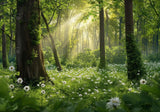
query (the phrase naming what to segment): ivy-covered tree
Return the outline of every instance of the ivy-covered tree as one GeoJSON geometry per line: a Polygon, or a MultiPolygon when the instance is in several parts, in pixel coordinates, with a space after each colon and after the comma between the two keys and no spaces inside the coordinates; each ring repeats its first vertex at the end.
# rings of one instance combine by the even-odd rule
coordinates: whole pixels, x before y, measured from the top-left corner
{"type": "Polygon", "coordinates": [[[141,54],[138,48],[137,47],[135,40],[134,33],[133,16],[133,7],[132,0],[125,0],[125,23],[126,39],[126,44],[127,60],[127,69],[128,79],[130,80],[139,79],[139,77],[143,75],[145,72],[143,65],[142,59],[141,58],[141,54]]]}

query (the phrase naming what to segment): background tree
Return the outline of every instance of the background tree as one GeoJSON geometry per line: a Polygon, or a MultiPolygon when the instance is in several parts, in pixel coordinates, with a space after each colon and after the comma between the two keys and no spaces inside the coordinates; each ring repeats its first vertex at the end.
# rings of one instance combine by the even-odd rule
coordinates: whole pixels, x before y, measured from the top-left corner
{"type": "Polygon", "coordinates": [[[103,4],[103,0],[99,0],[98,3],[99,1],[99,12],[100,26],[100,63],[99,67],[101,68],[105,68],[105,43],[104,36],[105,38],[104,33],[104,13],[103,4]]]}
{"type": "Polygon", "coordinates": [[[6,26],[5,23],[5,19],[4,14],[5,16],[4,6],[3,6],[5,3],[5,1],[2,1],[0,4],[1,6],[2,4],[2,9],[1,10],[3,15],[1,15],[1,18],[0,18],[3,23],[2,26],[1,30],[2,32],[2,58],[3,68],[5,68],[5,70],[8,66],[8,61],[7,50],[7,46],[6,37],[5,30],[6,26]]]}

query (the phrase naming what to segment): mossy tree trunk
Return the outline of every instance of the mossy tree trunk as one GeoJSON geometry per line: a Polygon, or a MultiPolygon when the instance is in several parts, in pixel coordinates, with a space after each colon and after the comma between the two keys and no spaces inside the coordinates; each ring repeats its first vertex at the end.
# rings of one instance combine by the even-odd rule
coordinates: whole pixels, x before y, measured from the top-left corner
{"type": "Polygon", "coordinates": [[[99,12],[100,26],[100,63],[99,67],[101,68],[105,68],[105,45],[104,36],[105,38],[104,33],[104,13],[103,4],[103,0],[99,0],[99,12]]]}
{"type": "Polygon", "coordinates": [[[47,74],[44,66],[44,62],[42,50],[40,40],[40,13],[39,0],[17,0],[17,9],[16,28],[16,52],[17,66],[17,70],[20,71],[20,77],[27,81],[38,80],[41,78],[39,77],[45,77],[43,78],[48,79],[48,75],[47,74]]]}
{"type": "Polygon", "coordinates": [[[136,43],[134,37],[133,23],[133,19],[132,0],[125,0],[125,24],[126,30],[125,28],[126,32],[126,43],[127,59],[127,69],[128,79],[130,80],[139,79],[145,72],[142,61],[141,56],[141,54],[136,45],[136,43]]]}

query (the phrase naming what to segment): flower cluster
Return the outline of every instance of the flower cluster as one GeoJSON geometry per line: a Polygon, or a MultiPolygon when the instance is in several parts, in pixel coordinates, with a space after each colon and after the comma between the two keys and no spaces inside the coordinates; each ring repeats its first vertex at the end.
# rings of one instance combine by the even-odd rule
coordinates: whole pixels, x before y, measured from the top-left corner
{"type": "Polygon", "coordinates": [[[118,97],[114,97],[116,98],[111,98],[110,100],[106,105],[107,108],[110,109],[114,109],[115,107],[115,109],[119,106],[120,106],[121,101],[120,100],[118,97]]]}

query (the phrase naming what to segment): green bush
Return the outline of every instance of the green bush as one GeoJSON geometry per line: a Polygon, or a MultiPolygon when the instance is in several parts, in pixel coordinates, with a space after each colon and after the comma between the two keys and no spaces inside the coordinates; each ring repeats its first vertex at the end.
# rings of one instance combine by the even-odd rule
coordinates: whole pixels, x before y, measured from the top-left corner
{"type": "Polygon", "coordinates": [[[121,47],[114,47],[112,48],[106,47],[106,59],[107,63],[114,64],[124,64],[126,60],[126,56],[125,49],[121,47]]]}
{"type": "Polygon", "coordinates": [[[55,61],[52,50],[50,47],[45,47],[43,51],[44,59],[44,63],[47,68],[48,68],[52,67],[52,69],[54,65],[55,67],[55,61]]]}
{"type": "Polygon", "coordinates": [[[128,111],[131,112],[158,112],[160,109],[160,104],[159,100],[160,96],[160,81],[151,80],[151,85],[142,85],[140,86],[141,92],[139,93],[131,93],[123,95],[124,106],[123,108],[128,111]]]}
{"type": "Polygon", "coordinates": [[[79,53],[74,59],[73,57],[73,61],[69,61],[67,64],[67,67],[92,67],[90,66],[94,67],[97,66],[97,60],[93,52],[89,49],[85,49],[83,53],[79,53]]]}
{"type": "Polygon", "coordinates": [[[160,61],[160,57],[158,55],[154,54],[150,54],[150,55],[145,57],[145,59],[149,62],[159,62],[160,61]]]}

